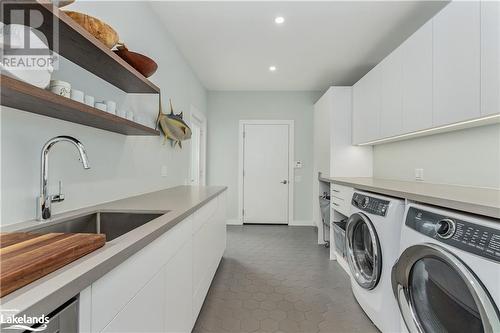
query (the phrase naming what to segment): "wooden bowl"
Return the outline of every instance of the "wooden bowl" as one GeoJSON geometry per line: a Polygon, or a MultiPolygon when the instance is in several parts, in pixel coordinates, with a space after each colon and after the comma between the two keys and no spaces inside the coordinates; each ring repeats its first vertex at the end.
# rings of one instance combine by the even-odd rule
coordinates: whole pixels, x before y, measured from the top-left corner
{"type": "Polygon", "coordinates": [[[130,51],[126,48],[119,48],[113,51],[128,63],[144,76],[149,77],[155,73],[158,67],[157,63],[155,61],[148,57],[139,53],[134,52],[130,51]]]}
{"type": "Polygon", "coordinates": [[[77,12],[71,11],[63,11],[70,17],[78,24],[110,49],[116,45],[119,39],[117,32],[107,24],[100,20],[96,18],[89,15],[77,12]]]}

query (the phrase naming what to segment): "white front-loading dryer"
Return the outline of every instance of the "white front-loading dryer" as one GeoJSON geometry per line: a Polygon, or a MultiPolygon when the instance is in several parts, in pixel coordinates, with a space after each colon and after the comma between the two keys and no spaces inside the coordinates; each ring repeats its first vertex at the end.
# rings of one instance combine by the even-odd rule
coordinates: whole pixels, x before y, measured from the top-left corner
{"type": "Polygon", "coordinates": [[[391,278],[391,269],[399,254],[400,233],[404,212],[404,201],[399,199],[359,191],[355,191],[352,198],[351,213],[346,226],[346,252],[351,274],[351,283],[354,296],[367,315],[380,330],[385,333],[399,332],[401,326],[397,303],[392,295],[391,278]]]}
{"type": "Polygon", "coordinates": [[[432,333],[437,332],[469,333],[480,332],[500,332],[500,316],[499,312],[500,298],[500,221],[418,204],[409,204],[406,211],[404,223],[401,234],[401,254],[392,271],[392,282],[394,296],[399,305],[401,316],[402,332],[432,333]]]}

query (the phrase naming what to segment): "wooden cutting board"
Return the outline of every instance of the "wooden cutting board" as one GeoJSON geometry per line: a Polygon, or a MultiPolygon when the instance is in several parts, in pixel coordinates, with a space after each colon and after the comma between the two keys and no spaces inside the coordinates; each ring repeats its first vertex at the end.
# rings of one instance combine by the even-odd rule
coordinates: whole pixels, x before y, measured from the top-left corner
{"type": "Polygon", "coordinates": [[[104,234],[66,233],[52,233],[44,234],[22,233],[0,233],[0,298],[50,273],[83,256],[105,245],[106,239],[104,234]]]}

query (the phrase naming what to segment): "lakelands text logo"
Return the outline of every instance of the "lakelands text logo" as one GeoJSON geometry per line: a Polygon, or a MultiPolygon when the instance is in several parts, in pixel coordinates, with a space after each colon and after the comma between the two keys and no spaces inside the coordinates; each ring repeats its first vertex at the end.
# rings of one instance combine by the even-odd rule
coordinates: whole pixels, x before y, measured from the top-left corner
{"type": "Polygon", "coordinates": [[[58,67],[58,59],[57,55],[59,43],[58,38],[58,19],[47,10],[42,10],[40,4],[32,0],[19,0],[15,1],[1,1],[0,14],[3,24],[1,28],[0,44],[2,51],[0,55],[0,63],[5,70],[51,70],[58,67]]]}
{"type": "Polygon", "coordinates": [[[18,310],[10,310],[2,309],[0,313],[0,323],[2,326],[2,330],[16,330],[36,332],[40,332],[45,330],[49,321],[49,317],[45,315],[37,316],[31,316],[23,315],[19,316],[14,314],[18,312],[18,310]]]}

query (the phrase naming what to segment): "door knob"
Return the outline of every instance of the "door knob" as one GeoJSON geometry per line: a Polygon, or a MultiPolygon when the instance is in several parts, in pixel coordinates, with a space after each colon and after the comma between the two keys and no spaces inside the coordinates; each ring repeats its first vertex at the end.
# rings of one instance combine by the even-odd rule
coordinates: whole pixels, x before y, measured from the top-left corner
{"type": "Polygon", "coordinates": [[[289,182],[286,180],[281,181],[282,184],[286,184],[289,182]]]}

